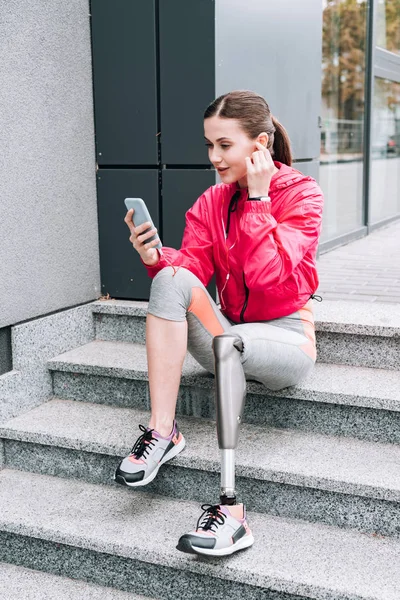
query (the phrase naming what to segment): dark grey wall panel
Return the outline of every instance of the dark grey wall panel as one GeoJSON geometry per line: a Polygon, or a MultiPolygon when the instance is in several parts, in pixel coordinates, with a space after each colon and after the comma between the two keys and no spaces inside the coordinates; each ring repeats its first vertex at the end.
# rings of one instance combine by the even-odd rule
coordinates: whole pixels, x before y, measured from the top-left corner
{"type": "Polygon", "coordinates": [[[11,333],[11,327],[0,328],[0,375],[1,375],[12,370],[12,356],[11,333]]]}
{"type": "Polygon", "coordinates": [[[126,210],[124,203],[125,197],[141,197],[146,203],[156,227],[159,228],[158,195],[158,171],[150,169],[146,170],[134,169],[103,169],[98,172],[98,208],[100,251],[101,285],[102,294],[109,293],[112,298],[141,299],[148,299],[151,281],[136,251],[129,240],[130,235],[129,230],[124,221],[126,210]]]}
{"type": "Polygon", "coordinates": [[[91,0],[94,80],[94,93],[97,161],[101,165],[158,165],[157,132],[156,51],[155,16],[155,0],[91,0]]]}
{"type": "MultiPolygon", "coordinates": [[[[176,170],[169,169],[162,172],[162,178],[163,192],[162,196],[163,214],[163,244],[177,249],[180,249],[185,223],[185,214],[198,198],[206,189],[215,184],[215,171],[211,170],[188,169],[176,170]]],[[[214,276],[207,289],[212,297],[215,298],[216,285],[214,276]]]]}
{"type": "Polygon", "coordinates": [[[194,203],[197,199],[206,189],[215,184],[215,173],[213,170],[183,169],[181,170],[169,169],[162,171],[162,184],[163,188],[162,192],[163,232],[163,245],[180,249],[185,222],[185,213],[194,203]]]}
{"type": "Polygon", "coordinates": [[[207,151],[204,145],[203,114],[206,107],[215,97],[215,27],[214,0],[161,0],[160,8],[160,76],[162,163],[173,165],[208,165],[207,151]]]}

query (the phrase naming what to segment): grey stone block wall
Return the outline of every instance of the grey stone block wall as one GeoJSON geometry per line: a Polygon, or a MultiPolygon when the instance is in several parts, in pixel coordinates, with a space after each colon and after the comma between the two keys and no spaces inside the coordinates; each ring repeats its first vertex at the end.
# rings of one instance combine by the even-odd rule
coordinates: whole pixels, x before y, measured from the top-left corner
{"type": "Polygon", "coordinates": [[[0,136],[1,208],[0,231],[0,328],[65,308],[85,303],[100,297],[100,286],[94,136],[89,0],[78,0],[43,2],[39,0],[0,0],[0,136]]]}
{"type": "MultiPolygon", "coordinates": [[[[12,328],[12,342],[14,362],[14,370],[0,376],[0,424],[42,403],[52,396],[52,379],[47,367],[47,360],[60,353],[70,350],[93,340],[95,335],[91,303],[27,322],[12,328]]],[[[1,450],[0,452],[0,466],[1,464],[1,450]]]]}
{"type": "Polygon", "coordinates": [[[2,469],[4,464],[5,464],[5,455],[4,442],[2,439],[0,442],[0,470],[2,469]]]}

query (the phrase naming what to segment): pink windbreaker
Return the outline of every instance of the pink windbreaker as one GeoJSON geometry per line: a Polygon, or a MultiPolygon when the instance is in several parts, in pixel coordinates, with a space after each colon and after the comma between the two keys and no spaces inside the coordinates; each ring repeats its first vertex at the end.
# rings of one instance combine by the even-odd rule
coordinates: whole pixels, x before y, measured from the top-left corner
{"type": "Polygon", "coordinates": [[[280,170],[272,177],[269,194],[272,202],[248,201],[248,188],[240,189],[237,183],[214,185],[205,191],[186,214],[186,224],[180,251],[165,247],[158,263],[152,267],[147,267],[150,277],[154,277],[161,269],[169,265],[185,267],[197,276],[206,287],[215,271],[222,312],[236,323],[264,321],[286,316],[303,307],[318,287],[318,277],[316,267],[316,253],[321,226],[323,203],[322,192],[315,180],[280,162],[274,161],[275,166],[280,170]]]}

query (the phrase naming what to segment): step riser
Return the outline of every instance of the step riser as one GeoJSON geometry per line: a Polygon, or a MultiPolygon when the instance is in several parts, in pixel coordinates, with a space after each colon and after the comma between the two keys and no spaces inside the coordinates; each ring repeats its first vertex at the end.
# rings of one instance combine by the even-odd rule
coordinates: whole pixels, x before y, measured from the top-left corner
{"type": "Polygon", "coordinates": [[[137,560],[55,542],[0,531],[0,560],[11,563],[76,579],[80,579],[100,585],[110,586],[111,581],[114,588],[157,598],[161,600],[198,600],[203,597],[209,600],[226,600],[226,598],[240,598],[244,600],[306,600],[308,596],[301,596],[278,592],[243,584],[161,565],[146,563],[137,560]]]}
{"type": "MultiPolygon", "coordinates": [[[[248,393],[246,400],[243,422],[273,427],[281,429],[298,429],[304,431],[312,431],[324,434],[350,437],[377,442],[400,444],[400,412],[379,409],[286,398],[277,398],[248,393]]],[[[97,403],[128,408],[150,409],[148,385],[146,381],[53,371],[53,393],[57,398],[97,403]]],[[[177,415],[191,416],[215,420],[214,393],[212,389],[205,389],[181,385],[177,407],[177,415]]]]}
{"type": "MultiPolygon", "coordinates": [[[[337,333],[321,331],[316,332],[318,360],[320,362],[342,364],[396,370],[400,369],[399,352],[399,338],[337,333]]],[[[94,313],[94,318],[96,330],[96,339],[107,341],[118,341],[145,344],[145,318],[131,316],[99,314],[94,313]]]]}
{"type": "Polygon", "coordinates": [[[107,341],[120,341],[125,342],[145,344],[145,330],[146,328],[145,317],[140,317],[120,315],[115,315],[101,314],[93,313],[96,339],[107,341]]]}
{"type": "Polygon", "coordinates": [[[399,338],[341,334],[337,333],[317,332],[316,336],[317,344],[317,353],[318,361],[323,363],[342,364],[352,366],[396,370],[400,369],[400,342],[399,338]]]}
{"type": "Polygon", "coordinates": [[[125,592],[112,587],[100,586],[82,580],[78,580],[28,568],[18,565],[0,562],[0,575],[2,600],[156,600],[149,597],[125,592]]]}
{"type": "MultiPolygon", "coordinates": [[[[236,476],[236,487],[239,501],[243,501],[249,511],[265,513],[281,517],[296,518],[312,522],[318,522],[342,528],[349,528],[366,533],[400,538],[400,503],[283,483],[258,480],[236,476]]],[[[4,440],[7,458],[7,468],[63,477],[81,479],[89,483],[117,485],[112,479],[120,457],[11,440],[4,440]]],[[[213,503],[218,501],[220,489],[220,473],[187,468],[170,463],[163,466],[152,483],[142,488],[131,489],[134,495],[143,491],[179,499],[213,503]]]]}

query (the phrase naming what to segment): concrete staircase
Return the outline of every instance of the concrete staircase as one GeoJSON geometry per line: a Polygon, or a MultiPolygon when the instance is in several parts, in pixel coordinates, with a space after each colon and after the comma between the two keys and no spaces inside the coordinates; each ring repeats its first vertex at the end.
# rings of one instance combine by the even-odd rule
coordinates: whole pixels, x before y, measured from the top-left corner
{"type": "MultiPolygon", "coordinates": [[[[55,395],[50,400],[6,422],[0,429],[4,457],[0,480],[0,560],[36,570],[29,575],[41,586],[51,585],[48,578],[63,575],[56,581],[67,590],[53,598],[138,598],[137,594],[160,599],[224,599],[229,596],[252,600],[400,600],[400,317],[395,306],[331,302],[316,305],[318,360],[314,373],[301,385],[273,393],[250,381],[237,456],[237,491],[249,510],[249,522],[256,540],[252,548],[221,560],[181,554],[174,548],[180,535],[194,528],[202,504],[219,500],[219,455],[215,427],[213,379],[188,355],[184,368],[177,410],[178,422],[187,442],[185,451],[163,467],[154,482],[141,490],[124,489],[111,481],[116,466],[139,435],[138,423],[148,425],[149,401],[144,334],[146,303],[121,301],[99,301],[92,304],[96,340],[48,360],[55,395]],[[72,584],[80,586],[76,596],[68,596],[72,584]]],[[[1,599],[10,600],[15,596],[0,594],[1,599]]],[[[6,582],[13,576],[7,571],[6,582]]]]}

